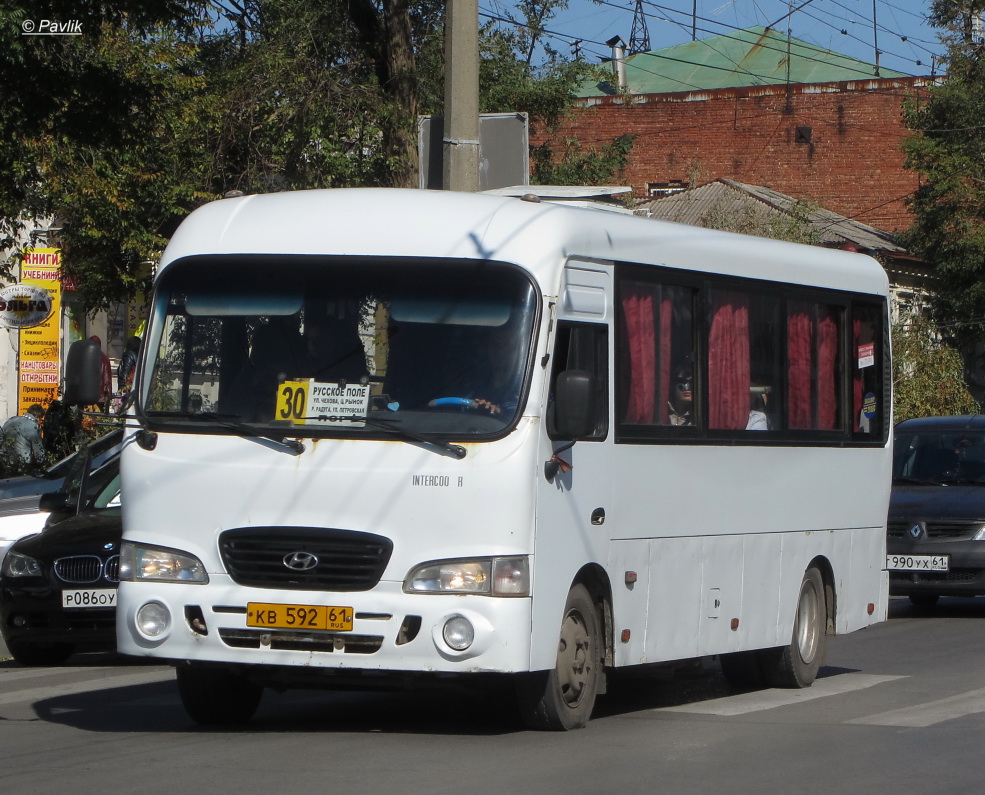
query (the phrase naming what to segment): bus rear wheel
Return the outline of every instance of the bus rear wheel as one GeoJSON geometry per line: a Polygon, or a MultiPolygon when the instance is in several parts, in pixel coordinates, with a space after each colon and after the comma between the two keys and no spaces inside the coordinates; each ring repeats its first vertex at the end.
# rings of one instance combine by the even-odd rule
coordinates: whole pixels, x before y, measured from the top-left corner
{"type": "Polygon", "coordinates": [[[805,573],[799,593],[791,641],[789,645],[760,653],[764,671],[768,683],[775,687],[790,688],[804,688],[810,686],[816,677],[825,653],[826,641],[827,613],[822,575],[817,568],[811,567],[805,573]]]}
{"type": "Polygon", "coordinates": [[[262,695],[263,687],[254,683],[244,676],[222,668],[202,668],[181,664],[176,671],[177,680],[181,701],[188,715],[196,722],[205,725],[228,725],[248,722],[255,713],[262,695]]]}
{"type": "Polygon", "coordinates": [[[518,704],[523,722],[530,728],[545,730],[568,730],[584,727],[590,718],[600,687],[604,652],[599,612],[587,588],[580,584],[572,588],[567,597],[560,633],[555,669],[547,671],[521,675],[517,685],[518,704]]]}

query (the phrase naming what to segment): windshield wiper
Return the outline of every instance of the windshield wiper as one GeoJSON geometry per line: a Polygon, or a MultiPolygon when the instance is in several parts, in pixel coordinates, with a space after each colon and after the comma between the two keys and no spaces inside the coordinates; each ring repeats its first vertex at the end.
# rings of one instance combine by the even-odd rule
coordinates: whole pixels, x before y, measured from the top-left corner
{"type": "Polygon", "coordinates": [[[381,428],[398,436],[407,439],[438,447],[449,452],[458,459],[463,459],[467,454],[467,450],[463,446],[408,431],[394,426],[400,424],[401,420],[388,418],[365,416],[316,415],[309,417],[304,417],[305,420],[317,420],[331,422],[364,422],[369,425],[381,428]]]}
{"type": "Polygon", "coordinates": [[[898,476],[893,478],[893,483],[906,483],[922,485],[946,485],[953,481],[947,481],[940,479],[917,478],[910,476],[898,476]]]}
{"type": "Polygon", "coordinates": [[[301,454],[305,449],[303,443],[296,439],[289,439],[284,436],[262,432],[253,427],[229,418],[229,416],[206,411],[195,414],[182,415],[182,417],[199,421],[210,421],[235,431],[246,437],[266,439],[275,443],[295,455],[301,454]]]}

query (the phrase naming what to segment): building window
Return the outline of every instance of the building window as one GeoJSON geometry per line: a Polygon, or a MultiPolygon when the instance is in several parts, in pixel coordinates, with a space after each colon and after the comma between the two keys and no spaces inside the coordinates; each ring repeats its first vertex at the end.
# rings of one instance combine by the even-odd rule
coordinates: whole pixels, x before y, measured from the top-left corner
{"type": "Polygon", "coordinates": [[[650,197],[658,198],[680,193],[686,190],[690,187],[690,182],[683,180],[674,180],[667,182],[647,182],[647,192],[650,197]]]}

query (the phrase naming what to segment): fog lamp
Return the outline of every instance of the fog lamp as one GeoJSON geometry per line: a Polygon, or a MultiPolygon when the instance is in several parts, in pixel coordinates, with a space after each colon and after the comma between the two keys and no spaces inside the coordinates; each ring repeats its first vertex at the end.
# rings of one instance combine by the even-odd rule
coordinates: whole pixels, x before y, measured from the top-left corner
{"type": "Polygon", "coordinates": [[[149,639],[160,639],[168,633],[171,625],[171,616],[167,607],[160,602],[152,601],[141,606],[136,612],[135,621],[137,630],[145,637],[149,639]]]}
{"type": "Polygon", "coordinates": [[[446,621],[442,630],[442,637],[449,647],[456,651],[463,651],[467,649],[472,645],[474,638],[474,629],[472,624],[469,620],[462,616],[452,616],[446,621]]]}

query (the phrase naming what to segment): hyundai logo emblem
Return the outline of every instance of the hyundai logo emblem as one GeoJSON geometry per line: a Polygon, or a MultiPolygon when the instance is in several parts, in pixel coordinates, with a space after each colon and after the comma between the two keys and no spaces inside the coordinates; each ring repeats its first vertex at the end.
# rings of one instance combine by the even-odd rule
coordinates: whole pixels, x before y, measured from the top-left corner
{"type": "Polygon", "coordinates": [[[920,523],[912,525],[909,529],[909,534],[911,538],[915,540],[920,538],[923,533],[923,525],[920,523]]]}
{"type": "Polygon", "coordinates": [[[298,571],[307,571],[315,568],[319,562],[318,558],[312,553],[302,551],[298,551],[284,555],[283,562],[287,568],[298,571]]]}

